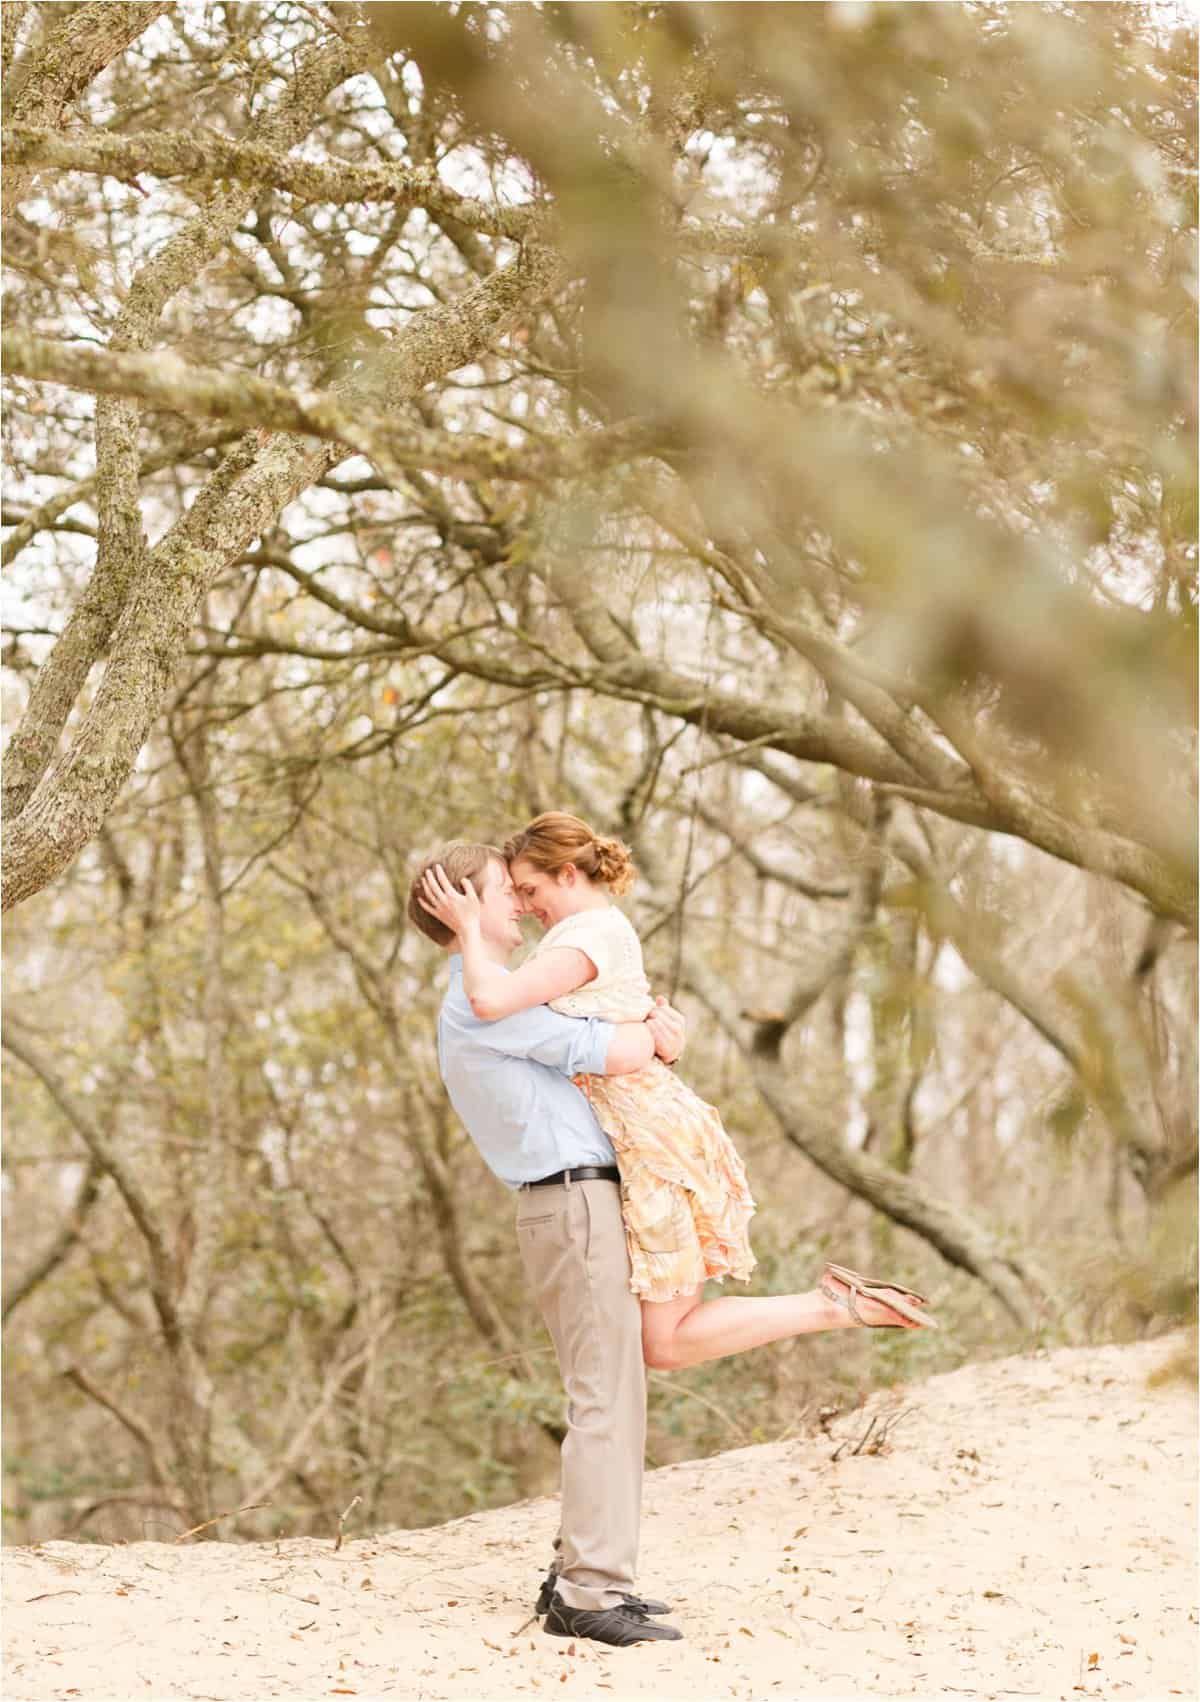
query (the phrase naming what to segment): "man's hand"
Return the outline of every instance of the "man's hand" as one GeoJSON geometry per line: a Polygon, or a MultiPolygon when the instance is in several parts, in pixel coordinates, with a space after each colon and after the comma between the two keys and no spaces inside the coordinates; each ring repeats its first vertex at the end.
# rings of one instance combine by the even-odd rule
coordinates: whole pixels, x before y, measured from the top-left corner
{"type": "Polygon", "coordinates": [[[655,1006],[645,1020],[654,1040],[655,1053],[664,1063],[671,1064],[677,1061],[684,1048],[686,1037],[686,1021],[683,1015],[672,1007],[662,996],[655,999],[655,1006]]]}
{"type": "Polygon", "coordinates": [[[481,915],[480,901],[470,879],[464,879],[461,893],[451,884],[442,866],[438,863],[423,878],[420,899],[421,905],[455,934],[460,937],[473,926],[479,927],[481,915]]]}

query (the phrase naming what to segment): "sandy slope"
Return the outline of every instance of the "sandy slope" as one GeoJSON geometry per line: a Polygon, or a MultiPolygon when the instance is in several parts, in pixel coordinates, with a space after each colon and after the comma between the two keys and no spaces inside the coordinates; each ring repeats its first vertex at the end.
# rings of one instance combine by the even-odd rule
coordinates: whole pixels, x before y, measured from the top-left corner
{"type": "Polygon", "coordinates": [[[1185,1383],[1147,1388],[1146,1376],[1172,1349],[1165,1343],[1069,1350],[972,1366],[881,1398],[833,1426],[833,1437],[755,1447],[658,1471],[647,1477],[641,1587],[671,1598],[686,1641],[609,1652],[544,1636],[535,1621],[522,1629],[555,1525],[554,1500],[518,1504],[429,1529],[348,1542],[339,1553],[316,1539],[252,1545],[146,1543],[114,1548],[61,1542],[5,1551],[5,1698],[448,1698],[531,1696],[671,1699],[904,1696],[1156,1699],[1196,1693],[1195,1519],[1196,1398],[1185,1383]],[[862,1436],[868,1417],[901,1411],[885,1451],[831,1459],[835,1442],[862,1436]]]}

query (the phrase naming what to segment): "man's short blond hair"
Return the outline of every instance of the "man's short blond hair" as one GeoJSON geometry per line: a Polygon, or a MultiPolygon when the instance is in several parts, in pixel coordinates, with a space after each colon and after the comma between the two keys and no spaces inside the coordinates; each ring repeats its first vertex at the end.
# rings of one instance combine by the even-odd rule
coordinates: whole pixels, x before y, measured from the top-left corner
{"type": "Polygon", "coordinates": [[[407,911],[410,921],[425,935],[440,946],[449,946],[457,936],[446,925],[424,908],[421,899],[421,885],[424,875],[440,863],[454,888],[461,892],[465,880],[470,879],[478,892],[489,861],[494,861],[505,867],[502,850],[492,845],[455,841],[445,846],[425,858],[415,872],[411,883],[407,911]]]}

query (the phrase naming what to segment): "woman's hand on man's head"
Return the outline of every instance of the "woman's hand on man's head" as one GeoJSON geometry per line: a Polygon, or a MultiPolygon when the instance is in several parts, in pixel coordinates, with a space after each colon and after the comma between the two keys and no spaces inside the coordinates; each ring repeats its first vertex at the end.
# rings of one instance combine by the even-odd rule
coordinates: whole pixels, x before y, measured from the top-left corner
{"type": "Polygon", "coordinates": [[[458,936],[473,926],[478,926],[482,915],[480,900],[470,879],[464,879],[461,893],[453,886],[441,865],[437,864],[427,872],[422,881],[421,900],[422,906],[458,936]]]}

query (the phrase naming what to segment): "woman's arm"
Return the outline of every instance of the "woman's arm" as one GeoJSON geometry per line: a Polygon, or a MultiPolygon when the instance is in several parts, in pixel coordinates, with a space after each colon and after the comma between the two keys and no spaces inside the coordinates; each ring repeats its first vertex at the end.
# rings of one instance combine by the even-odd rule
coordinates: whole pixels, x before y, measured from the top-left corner
{"type": "Polygon", "coordinates": [[[474,1014],[482,1020],[493,1021],[539,1005],[574,991],[596,978],[597,967],[586,953],[571,947],[554,947],[529,959],[516,973],[510,973],[490,955],[481,935],[481,902],[470,879],[464,880],[461,892],[453,888],[439,864],[426,875],[423,885],[423,906],[455,934],[462,953],[464,988],[474,1014]]]}
{"type": "Polygon", "coordinates": [[[462,946],[464,988],[474,1014],[482,1020],[491,1021],[543,1004],[574,991],[596,978],[596,967],[584,952],[570,947],[554,947],[544,953],[535,954],[517,971],[510,973],[489,959],[483,952],[481,938],[477,928],[458,935],[462,946]]]}

